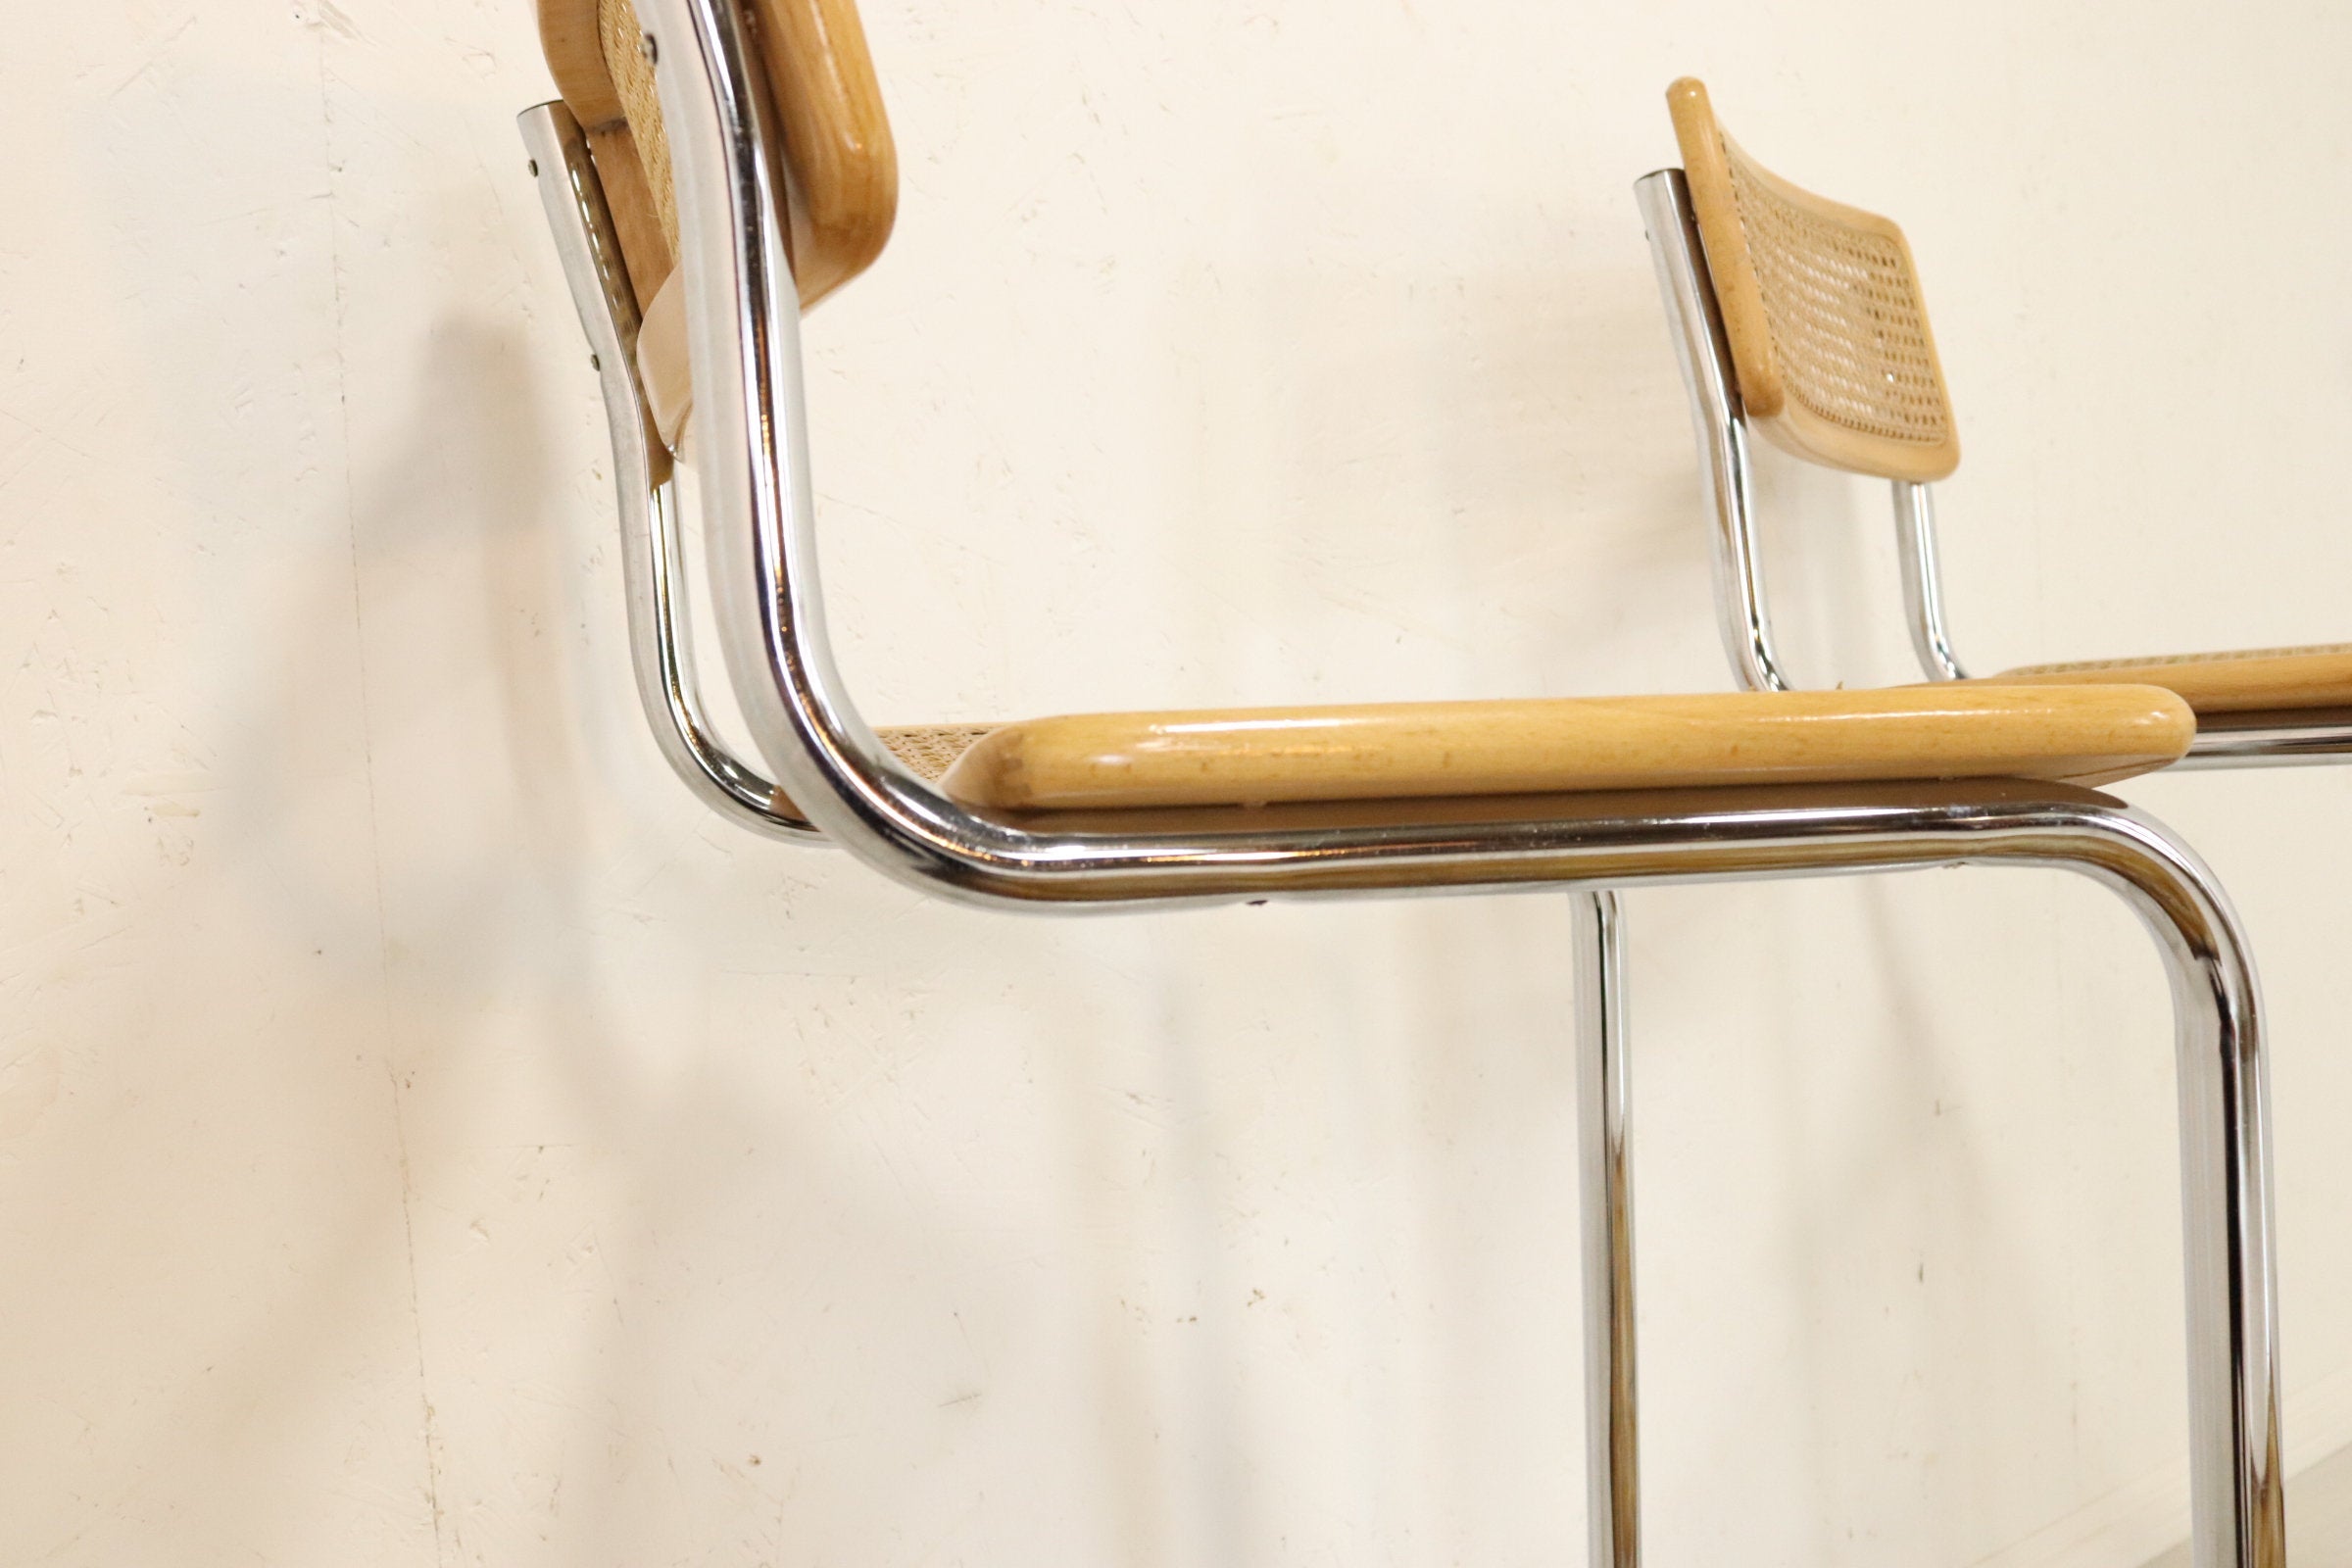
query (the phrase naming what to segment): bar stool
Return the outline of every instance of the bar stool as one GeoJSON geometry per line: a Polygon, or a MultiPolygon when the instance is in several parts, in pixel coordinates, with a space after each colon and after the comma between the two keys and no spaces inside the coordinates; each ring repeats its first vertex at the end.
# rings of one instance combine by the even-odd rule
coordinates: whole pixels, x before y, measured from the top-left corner
{"type": "Polygon", "coordinates": [[[1637,1560],[1622,955],[1614,889],[1653,882],[1788,876],[1960,863],[2050,864],[2090,875],[2121,895],[2153,933],[2173,978],[2181,1115],[2194,1476],[2203,1568],[2282,1561],[2265,1065],[2252,959],[2223,894],[2193,854],[2148,815],[2086,787],[2170,763],[2187,750],[2194,720],[2178,697],[2150,686],[1972,687],[1867,693],[1765,693],[1126,713],[875,731],[857,710],[834,665],[818,580],[799,338],[800,310],[870,262],[887,235],[895,201],[894,161],[870,65],[850,0],[540,0],[543,36],[564,101],[525,112],[521,129],[608,403],[637,688],[664,758],[701,800],[744,826],[798,845],[834,844],[883,873],[943,898],[1004,908],[1064,909],[1560,886],[1575,893],[1592,1550],[1596,1563],[1637,1560]],[[692,663],[671,462],[677,441],[692,450],[708,535],[716,641],[760,760],[733,754],[707,723],[692,663]]]}
{"type": "MultiPolygon", "coordinates": [[[[1960,461],[1956,427],[1910,250],[1891,220],[1816,196],[1764,170],[1722,130],[1703,83],[1684,77],[1667,94],[1685,168],[1646,175],[1637,186],[1690,398],[1715,520],[1716,587],[1721,631],[1738,679],[1749,690],[1793,690],[1776,655],[1758,545],[1746,438],[1751,429],[1807,462],[1889,480],[1901,558],[1905,606],[1915,658],[1931,682],[1966,680],[1945,626],[1931,482],[1949,476],[1960,461]]],[[[2028,664],[1989,678],[2004,685],[2136,681],[2172,689],[2192,707],[2199,729],[2183,767],[2331,761],[2352,752],[2352,644],[2028,664]]]]}

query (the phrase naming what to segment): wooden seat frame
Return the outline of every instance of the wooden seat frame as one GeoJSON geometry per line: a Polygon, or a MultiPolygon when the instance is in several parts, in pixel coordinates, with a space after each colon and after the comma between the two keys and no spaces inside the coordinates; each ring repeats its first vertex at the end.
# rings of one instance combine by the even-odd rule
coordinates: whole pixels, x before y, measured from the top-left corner
{"type": "Polygon", "coordinates": [[[1629,1462],[1634,1408],[1622,934],[1615,889],[1657,882],[1813,875],[1961,863],[2041,865],[2088,874],[2120,895],[2149,929],[2172,977],[2180,1102],[2193,1474],[2202,1568],[2264,1568],[2280,1561],[2275,1300],[2265,1056],[2253,961],[2224,894],[2192,853],[2143,811],[2066,782],[1994,778],[1500,794],[1233,805],[1014,808],[957,799],[898,758],[858,711],[834,665],[819,584],[799,334],[801,296],[788,252],[789,144],[764,69],[751,0],[640,0],[674,172],[700,485],[719,651],[763,769],[736,759],[706,722],[690,659],[678,531],[632,353],[639,313],[587,133],[560,104],[524,114],[522,133],[604,388],[614,453],[635,672],[658,745],[690,789],[735,821],[792,844],[833,843],[883,873],[938,897],[999,908],[1081,909],[1292,898],[1564,888],[1575,894],[1592,1560],[1630,1565],[1639,1529],[1629,1462]]]}

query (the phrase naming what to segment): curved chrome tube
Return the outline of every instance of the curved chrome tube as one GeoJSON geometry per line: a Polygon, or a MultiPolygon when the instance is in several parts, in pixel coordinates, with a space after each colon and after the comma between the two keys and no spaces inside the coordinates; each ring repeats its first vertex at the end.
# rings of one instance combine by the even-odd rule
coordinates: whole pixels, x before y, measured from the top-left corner
{"type": "Polygon", "coordinates": [[[2135,864],[2085,865],[2132,905],[2164,953],[2175,999],[2185,1260],[2191,1371],[2192,1561],[2200,1568],[2282,1568],[2286,1560],[2277,1362],[2278,1317],[2269,1152],[2270,1113],[2258,992],[2247,945],[2209,872],[2190,851],[2157,833],[2136,837],[2135,864]]]}
{"type": "Polygon", "coordinates": [[[634,341],[640,316],[583,131],[564,105],[551,102],[525,111],[517,121],[603,390],[612,447],[630,654],[640,700],[658,746],[677,776],[706,804],[740,825],[789,842],[825,843],[810,822],[781,808],[776,786],[734,757],[713,735],[705,716],[684,621],[683,553],[676,522],[674,483],[656,479],[657,460],[668,466],[652,434],[652,421],[635,364],[634,341]]]}
{"type": "MultiPolygon", "coordinates": [[[[2064,846],[2066,862],[2107,883],[2138,913],[2164,956],[2174,995],[2190,1385],[2193,1563],[2199,1568],[2281,1568],[2286,1563],[2277,1359],[2278,1325],[2269,1152],[2270,1116],[2258,989],[2242,935],[2205,867],[2147,819],[2121,808],[2064,846]]],[[[1575,944],[1580,991],[1579,1070],[1585,1274],[1589,1528],[1593,1568],[1638,1568],[1640,1540],[1630,1152],[1631,1104],[1620,928],[1613,899],[1580,897],[1575,944]]]]}
{"type": "Polygon", "coordinates": [[[1635,187],[1669,318],[1670,333],[1689,398],[1707,497],[1715,521],[1713,563],[1720,632],[1737,679],[1748,691],[1793,691],[1776,653],[1751,501],[1752,489],[1746,436],[1725,330],[1710,283],[1684,174],[1677,169],[1644,175],[1635,187]]]}
{"type": "Polygon", "coordinates": [[[1967,679],[1966,673],[1954,655],[1944,620],[1933,493],[1929,485],[1898,480],[1890,483],[1903,574],[1903,594],[1912,646],[1924,673],[1933,681],[1967,679]]]}

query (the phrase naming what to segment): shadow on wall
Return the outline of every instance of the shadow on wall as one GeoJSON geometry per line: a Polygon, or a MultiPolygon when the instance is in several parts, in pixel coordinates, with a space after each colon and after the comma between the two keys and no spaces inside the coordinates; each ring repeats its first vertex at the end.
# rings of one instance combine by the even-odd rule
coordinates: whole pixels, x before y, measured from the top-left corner
{"type": "Polygon", "coordinates": [[[1191,416],[1171,436],[1169,536],[1155,542],[1160,591],[1193,595],[1185,621],[1211,650],[1203,689],[1208,702],[1367,701],[1545,695],[1658,688],[1661,668],[1719,687],[1703,592],[1705,535],[1688,428],[1654,287],[1647,272],[1330,275],[1286,265],[1263,271],[1184,277],[1173,294],[1166,406],[1191,416]]]}
{"type": "MultiPolygon", "coordinates": [[[[281,168],[286,127],[316,131],[317,99],[273,106],[250,77],[200,78],[168,57],[147,62],[169,90],[123,97],[73,143],[92,161],[90,219],[124,270],[109,341],[140,373],[106,391],[115,420],[152,435],[120,451],[152,511],[121,530],[90,529],[79,560],[132,666],[136,701],[91,704],[114,743],[91,778],[82,867],[116,909],[102,974],[45,974],[47,1020],[73,1038],[78,1137],[40,1149],[46,1238],[21,1325],[46,1396],[16,1402],[30,1494],[50,1499],[31,1548],[137,1560],[296,1544],[317,1531],[394,1540],[433,1524],[407,1496],[431,1413],[410,1380],[423,1348],[414,1247],[414,1194],[431,1174],[432,1138],[403,1106],[416,1076],[467,1043],[467,999],[414,985],[393,933],[410,909],[466,932],[486,986],[533,985],[593,1070],[602,1055],[591,1002],[571,982],[502,952],[505,867],[425,889],[387,828],[371,748],[433,735],[432,698],[399,671],[436,663],[437,639],[382,640],[368,611],[389,563],[469,564],[482,515],[501,523],[486,572],[495,621],[516,608],[555,622],[543,443],[513,335],[332,317],[336,214],[315,194],[317,164],[281,168]],[[350,406],[381,384],[414,398],[383,459],[349,465],[350,406]],[[391,339],[414,354],[413,379],[339,378],[343,349],[391,339]],[[239,211],[224,172],[247,151],[266,200],[239,211]],[[155,255],[187,255],[191,269],[155,287],[155,255]],[[388,679],[363,677],[370,654],[393,661],[388,679]],[[143,851],[138,812],[167,837],[143,851]],[[132,773],[168,757],[178,772],[132,773]]],[[[560,866],[559,840],[578,836],[577,766],[537,701],[513,715],[528,746],[550,760],[515,835],[560,866]]],[[[491,639],[515,689],[563,690],[563,669],[503,625],[491,639]]]]}
{"type": "Polygon", "coordinates": [[[200,1499],[192,1511],[225,1539],[301,1541],[307,1506],[288,1506],[261,1478],[307,1471],[321,1434],[351,1430],[355,1378],[372,1388],[358,1418],[397,1495],[424,1472],[419,1509],[385,1499],[388,1534],[428,1523],[436,1538],[459,1512],[434,1378],[436,1291],[448,1288],[433,1231],[434,1201],[452,1192],[446,1164],[493,1131],[448,1089],[491,1060],[517,1067],[518,1045],[560,1039],[565,1050],[529,1060],[570,1092],[567,1120],[610,1131],[619,1054],[601,1028],[596,966],[585,948],[563,946],[586,903],[571,855],[584,830],[581,759],[563,714],[572,682],[556,630],[568,618],[538,408],[514,332],[445,318],[401,343],[414,360],[400,378],[356,375],[344,391],[350,429],[374,433],[378,387],[401,388],[381,456],[355,461],[346,503],[312,514],[268,620],[241,626],[226,686],[251,707],[227,727],[252,749],[220,761],[224,809],[213,882],[194,902],[243,910],[290,965],[325,961],[332,980],[310,997],[301,1029],[257,1036],[273,1091],[239,1102],[199,1102],[203,1140],[180,1154],[191,1190],[297,1128],[318,1170],[230,1226],[191,1226],[150,1259],[160,1276],[245,1276],[198,1387],[140,1426],[143,1449],[121,1462],[159,1491],[200,1499]],[[480,625],[470,633],[448,613],[451,589],[477,582],[480,625]],[[305,1053],[350,1063],[325,1085],[287,1058],[305,1053]],[[218,1447],[189,1441],[225,1410],[236,1416],[218,1447]]]}

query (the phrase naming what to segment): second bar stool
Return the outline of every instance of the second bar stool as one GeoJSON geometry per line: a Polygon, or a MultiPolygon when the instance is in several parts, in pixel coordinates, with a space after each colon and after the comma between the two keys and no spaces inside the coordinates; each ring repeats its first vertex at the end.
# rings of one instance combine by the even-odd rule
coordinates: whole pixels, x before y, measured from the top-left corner
{"type": "MultiPolygon", "coordinates": [[[[1637,186],[1688,390],[1715,517],[1716,588],[1722,634],[1738,679],[1750,690],[1793,690],[1774,648],[1746,443],[1751,430],[1807,462],[1890,480],[1911,642],[1930,681],[1965,680],[1944,620],[1932,484],[1955,471],[1960,457],[1956,425],[1909,246],[1890,220],[1811,194],[1762,168],[1725,132],[1699,80],[1682,78],[1667,94],[1684,167],[1647,175],[1637,186]]],[[[2352,643],[2018,666],[1990,678],[2004,685],[2132,680],[2173,689],[2195,710],[2199,732],[2181,767],[2332,760],[2352,753],[2352,643]]]]}

